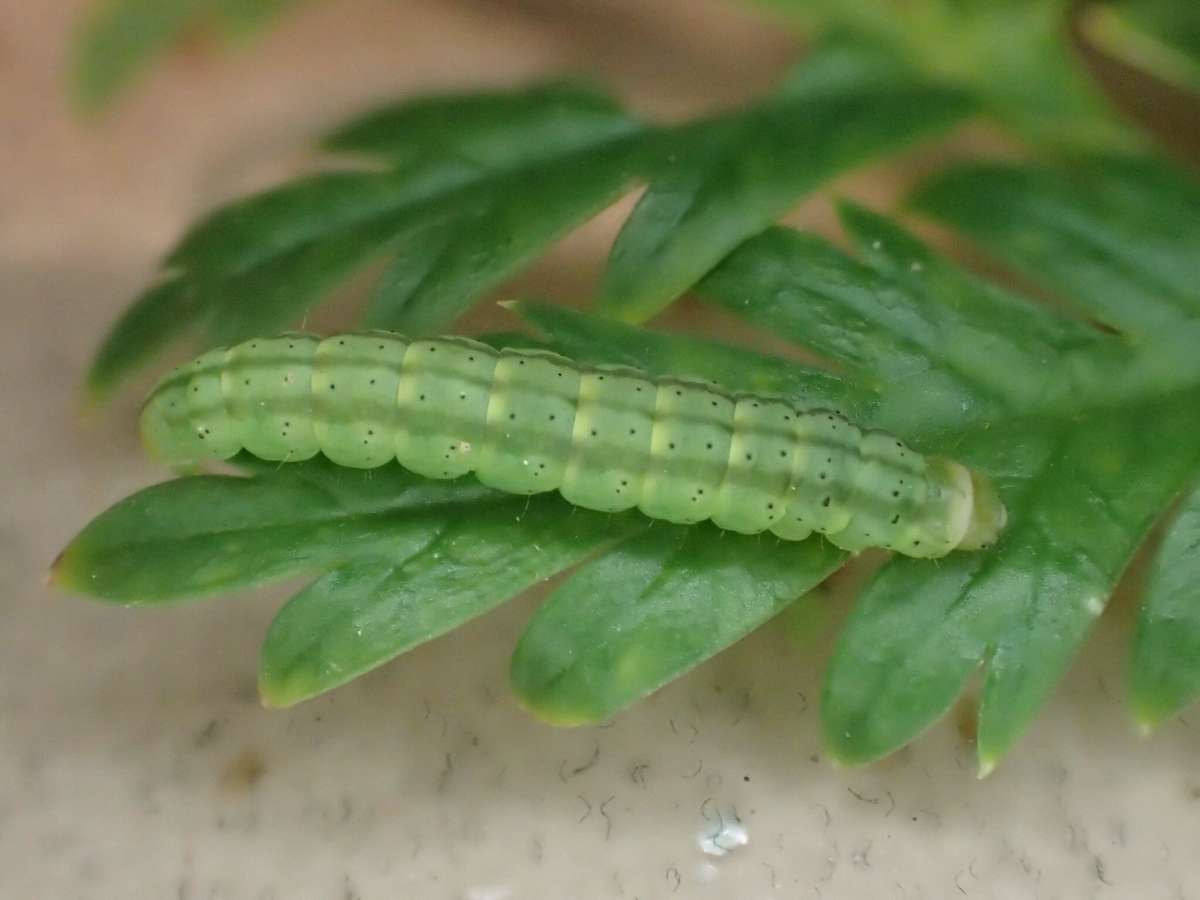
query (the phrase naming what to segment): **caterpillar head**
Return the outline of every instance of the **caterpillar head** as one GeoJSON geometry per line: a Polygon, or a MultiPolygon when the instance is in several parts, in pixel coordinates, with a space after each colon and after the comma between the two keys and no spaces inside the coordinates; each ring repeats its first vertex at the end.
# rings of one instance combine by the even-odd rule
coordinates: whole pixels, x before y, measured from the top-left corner
{"type": "Polygon", "coordinates": [[[993,544],[1007,523],[1007,511],[992,483],[985,475],[971,470],[972,500],[971,515],[964,533],[956,548],[969,551],[982,549],[993,544]]]}

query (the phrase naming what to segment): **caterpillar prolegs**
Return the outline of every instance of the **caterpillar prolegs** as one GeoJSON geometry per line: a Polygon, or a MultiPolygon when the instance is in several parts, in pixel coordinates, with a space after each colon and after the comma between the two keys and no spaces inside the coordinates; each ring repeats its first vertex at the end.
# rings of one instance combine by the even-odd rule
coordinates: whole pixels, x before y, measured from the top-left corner
{"type": "Polygon", "coordinates": [[[485,486],[528,495],[557,489],[568,502],[593,510],[618,511],[636,507],[650,517],[684,524],[710,519],[721,528],[744,533],[770,531],[782,539],[801,540],[816,530],[847,551],[881,546],[912,557],[939,557],[955,549],[979,549],[994,540],[1007,519],[1004,507],[987,479],[948,459],[922,456],[888,434],[861,430],[833,411],[797,408],[781,399],[724,392],[715,386],[613,366],[584,366],[543,350],[501,350],[460,337],[411,340],[390,332],[317,337],[297,334],[253,341],[207,353],[165,377],[146,402],[141,419],[143,442],[153,455],[172,465],[232,457],[243,449],[264,460],[301,461],[322,453],[338,465],[370,469],[395,460],[422,476],[445,479],[473,473],[485,486]]]}

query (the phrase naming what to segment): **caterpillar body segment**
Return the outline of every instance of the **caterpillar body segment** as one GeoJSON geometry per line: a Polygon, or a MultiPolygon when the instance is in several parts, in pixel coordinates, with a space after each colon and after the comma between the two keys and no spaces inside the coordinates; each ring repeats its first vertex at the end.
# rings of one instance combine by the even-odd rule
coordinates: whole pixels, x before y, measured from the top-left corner
{"type": "Polygon", "coordinates": [[[582,366],[548,351],[501,350],[459,336],[413,340],[387,332],[316,337],[300,334],[252,340],[231,348],[212,351],[167,375],[153,391],[141,414],[142,439],[152,455],[173,466],[231,457],[243,449],[265,460],[298,461],[322,453],[339,465],[366,469],[394,461],[429,478],[456,478],[471,472],[489,487],[521,495],[557,490],[571,503],[603,512],[638,508],[647,516],[685,524],[710,519],[719,527],[743,533],[771,532],[783,539],[800,541],[816,531],[847,551],[881,546],[912,557],[939,557],[955,549],[977,549],[994,541],[1006,521],[1005,509],[987,478],[947,459],[923,456],[883,432],[861,430],[833,411],[797,408],[778,398],[729,394],[715,386],[618,367],[582,366]]]}

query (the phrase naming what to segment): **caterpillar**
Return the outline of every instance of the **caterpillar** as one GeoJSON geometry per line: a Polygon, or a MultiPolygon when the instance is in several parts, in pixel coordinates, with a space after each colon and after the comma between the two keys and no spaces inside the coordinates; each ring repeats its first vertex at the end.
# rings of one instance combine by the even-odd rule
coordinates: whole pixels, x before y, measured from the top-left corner
{"type": "Polygon", "coordinates": [[[744,533],[770,532],[785,540],[802,540],[817,531],[849,552],[879,546],[908,556],[930,558],[989,545],[1005,525],[1006,509],[986,477],[946,458],[921,455],[887,433],[860,429],[832,410],[802,409],[775,397],[730,393],[709,384],[616,366],[584,366],[543,350],[499,350],[463,337],[411,339],[387,331],[318,337],[292,333],[211,351],[168,374],[150,394],[140,418],[142,441],[151,455],[173,466],[231,457],[243,450],[267,461],[301,461],[321,453],[342,467],[371,468],[395,461],[421,476],[447,480],[472,473],[486,486],[520,495],[556,490],[572,505],[611,513],[636,507],[647,516],[675,523],[711,521],[723,529],[744,533]]]}

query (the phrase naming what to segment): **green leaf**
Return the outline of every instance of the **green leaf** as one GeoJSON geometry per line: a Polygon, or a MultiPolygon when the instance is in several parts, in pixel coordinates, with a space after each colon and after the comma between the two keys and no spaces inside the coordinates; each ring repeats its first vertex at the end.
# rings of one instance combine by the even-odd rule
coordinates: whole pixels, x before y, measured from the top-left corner
{"type": "Polygon", "coordinates": [[[426,204],[471,182],[476,170],[456,161],[439,161],[388,171],[322,172],[237,200],[210,213],[189,229],[164,261],[169,270],[191,273],[208,282],[246,273],[276,258],[314,244],[331,235],[335,235],[410,208],[426,204]]]}
{"type": "Polygon", "coordinates": [[[140,605],[197,597],[254,585],[296,573],[317,571],[337,562],[363,554],[395,553],[402,556],[429,542],[440,526],[480,501],[510,503],[511,498],[484,489],[476,482],[427,482],[393,465],[367,473],[339,468],[320,457],[310,462],[274,467],[255,477],[203,475],[178,479],[147,488],[119,502],[91,522],[54,561],[53,578],[62,587],[100,599],[140,605]]]}
{"type": "Polygon", "coordinates": [[[189,231],[166,259],[167,278],[130,307],[105,338],[87,378],[94,399],[103,401],[133,370],[164,350],[170,341],[194,329],[209,326],[215,339],[237,340],[240,331],[266,325],[268,331],[289,325],[316,297],[398,233],[408,211],[442,192],[458,188],[468,177],[466,171],[446,164],[402,173],[329,173],[309,178],[235,202],[207,216],[189,231]],[[263,314],[249,308],[259,302],[258,290],[269,293],[263,314]],[[277,288],[280,278],[301,293],[295,296],[277,288]],[[226,312],[232,317],[228,324],[216,320],[226,312]]]}
{"type": "Polygon", "coordinates": [[[1068,0],[910,0],[898,15],[893,0],[758,0],[818,34],[847,33],[886,49],[926,77],[937,79],[975,96],[983,110],[1022,137],[1042,146],[1104,148],[1125,147],[1139,143],[1141,139],[1120,121],[1082,63],[1070,37],[1074,5],[1068,0]]]}
{"type": "Polygon", "coordinates": [[[405,236],[395,216],[386,216],[274,257],[252,268],[201,288],[201,294],[212,306],[207,342],[213,346],[228,346],[255,336],[276,333],[305,318],[309,310],[329,292],[370,261],[382,257],[401,243],[405,236]]]}
{"type": "Polygon", "coordinates": [[[845,628],[828,677],[824,718],[828,743],[836,757],[851,763],[871,760],[911,740],[947,709],[972,671],[989,659],[980,727],[980,759],[985,772],[1010,747],[1065,669],[1148,526],[1191,473],[1200,455],[1200,435],[1189,427],[1197,394],[1120,407],[1116,414],[1025,421],[1020,416],[1069,374],[1062,367],[1072,353],[1103,348],[1118,361],[1125,343],[1057,317],[956,270],[895,225],[861,209],[846,207],[843,217],[863,252],[860,262],[814,238],[776,228],[743,245],[700,285],[701,294],[778,335],[801,341],[852,373],[877,394],[876,417],[931,451],[953,455],[995,476],[1011,523],[997,548],[977,554],[956,554],[935,564],[899,559],[884,566],[845,628]]]}
{"type": "Polygon", "coordinates": [[[86,112],[93,112],[106,106],[157,58],[191,30],[208,26],[216,27],[229,36],[241,36],[258,28],[301,0],[96,0],[75,35],[72,51],[72,94],[77,107],[86,112]]]}
{"type": "Polygon", "coordinates": [[[1169,330],[1200,315],[1200,253],[1179,251],[1185,247],[1200,248],[1200,183],[1166,164],[1151,160],[1089,158],[1066,167],[1024,165],[972,164],[948,170],[927,183],[913,201],[918,208],[966,233],[1024,273],[1053,288],[1111,326],[1137,334],[1169,330]]]}
{"type": "Polygon", "coordinates": [[[297,574],[325,573],[290,601],[271,626],[264,649],[260,686],[265,700],[273,705],[289,705],[337,686],[416,645],[452,629],[604,547],[646,528],[650,522],[635,514],[617,516],[574,510],[557,496],[515,497],[486,489],[472,479],[444,483],[422,479],[394,465],[367,472],[342,469],[322,459],[280,467],[243,459],[257,474],[251,477],[205,475],[175,480],[140,491],[99,516],[67,547],[51,569],[59,586],[100,599],[145,606],[230,591],[297,574]]]}
{"type": "MultiPolygon", "coordinates": [[[[1056,314],[1001,287],[972,276],[939,255],[887,217],[845,201],[839,205],[841,222],[864,261],[881,276],[894,282],[916,301],[923,295],[939,299],[937,314],[957,329],[981,336],[995,335],[989,348],[974,343],[966,356],[985,351],[999,356],[997,368],[1035,363],[1043,368],[1063,349],[1097,342],[1096,330],[1056,314]]],[[[1004,393],[1013,373],[1006,372],[1003,378],[981,369],[977,361],[959,363],[976,383],[997,382],[996,390],[1004,393]]],[[[955,353],[958,347],[928,347],[929,353],[955,353]]]]}
{"type": "Polygon", "coordinates": [[[1143,730],[1148,731],[1195,700],[1200,693],[1200,548],[1200,490],[1194,489],[1184,498],[1153,560],[1145,597],[1134,634],[1131,669],[1132,698],[1136,719],[1143,730]]]}
{"type": "Polygon", "coordinates": [[[561,498],[542,496],[526,505],[524,497],[463,510],[457,519],[445,519],[436,535],[418,547],[390,549],[334,568],[288,602],[271,625],[262,652],[259,686],[264,701],[273,706],[288,706],[338,686],[420,644],[442,634],[487,611],[529,587],[580,561],[603,545],[644,530],[648,523],[636,515],[611,516],[583,511],[573,512],[561,498]]]}
{"type": "Polygon", "coordinates": [[[578,84],[551,82],[516,90],[464,93],[416,99],[375,110],[332,132],[322,144],[327,150],[387,160],[390,165],[443,158],[489,167],[525,165],[533,150],[549,157],[565,156],[639,131],[641,127],[625,113],[610,95],[596,88],[578,84]]]}
{"type": "MultiPolygon", "coordinates": [[[[1052,441],[1022,432],[1005,438],[1030,448],[1042,443],[1042,454],[1002,474],[1001,487],[1011,523],[996,550],[984,554],[954,555],[935,567],[911,561],[890,562],[866,591],[841,637],[827,680],[823,713],[827,741],[840,761],[859,763],[873,760],[907,743],[948,709],[975,667],[988,660],[979,727],[979,759],[985,775],[1011,746],[1052,690],[1092,625],[1145,532],[1200,460],[1200,436],[1190,433],[1192,399],[1185,403],[1145,409],[1126,420],[1100,419],[1068,430],[1052,441]]],[[[968,457],[1004,456],[1007,451],[976,435],[968,457]]]]}
{"type": "MultiPolygon", "coordinates": [[[[368,322],[417,332],[439,329],[564,232],[643,179],[650,186],[617,240],[602,292],[605,311],[629,319],[645,317],[698,281],[703,298],[794,348],[805,365],[712,341],[655,333],[546,306],[513,304],[539,336],[492,335],[492,341],[539,345],[590,363],[620,363],[844,410],[866,426],[888,428],[928,452],[952,456],[993,477],[1011,518],[996,547],[927,563],[897,558],[883,564],[853,612],[830,667],[823,718],[833,756],[852,763],[873,759],[907,742],[946,710],[976,668],[985,667],[978,750],[985,773],[1016,742],[1071,661],[1140,540],[1200,469],[1200,394],[1199,189],[1190,176],[1154,159],[1080,155],[1079,146],[1118,146],[1128,138],[1080,73],[1061,34],[1064,3],[915,0],[900,17],[885,0],[811,1],[809,9],[855,31],[831,36],[766,99],[731,112],[662,129],[636,121],[600,91],[565,85],[414,100],[367,115],[332,134],[322,146],[358,168],[314,175],[222,208],[185,235],[156,283],[120,321],[99,355],[90,386],[101,394],[170,339],[203,326],[212,340],[231,341],[287,326],[356,270],[377,259],[383,274],[369,303],[368,322]],[[1056,296],[1061,315],[952,265],[891,220],[848,203],[840,211],[854,252],[770,224],[797,198],[837,172],[952,124],[981,106],[1060,153],[1057,163],[963,165],[929,183],[917,203],[1022,272],[1031,290],[1056,296]]],[[[143,605],[234,589],[293,574],[316,578],[281,611],[263,648],[263,697],[282,706],[330,689],[577,563],[587,560],[534,617],[513,659],[512,683],[534,712],[560,724],[600,721],[725,647],[802,595],[846,557],[818,539],[796,544],[573,510],[558,497],[512,498],[465,481],[429,484],[392,466],[364,474],[317,461],[283,466],[240,460],[253,476],[181,478],[126,499],[88,526],[55,563],[54,578],[72,590],[143,605]]],[[[1144,725],[1178,709],[1200,690],[1198,633],[1187,603],[1196,500],[1191,496],[1158,555],[1135,648],[1134,699],[1144,725]]]]}
{"type": "Polygon", "coordinates": [[[813,51],[777,94],[755,107],[677,128],[664,143],[665,159],[614,243],[599,302],[601,312],[633,322],[647,319],[685,291],[742,241],[766,228],[804,194],[841,171],[949,128],[973,109],[963,94],[930,84],[879,55],[874,48],[837,41],[813,51]]]}
{"type": "Polygon", "coordinates": [[[152,359],[167,343],[183,335],[195,324],[199,300],[195,285],[176,277],[163,280],[146,291],[125,310],[112,327],[99,348],[86,377],[85,390],[90,402],[101,402],[124,375],[152,359]]]}
{"type": "Polygon", "coordinates": [[[600,722],[710,657],[770,619],[840,566],[848,556],[819,539],[789,543],[769,537],[726,534],[711,526],[683,527],[659,525],[580,569],[540,608],[519,642],[512,661],[511,680],[517,698],[540,718],[562,726],[600,722]]]}
{"type": "Polygon", "coordinates": [[[593,89],[554,84],[525,89],[415,100],[368,114],[329,135],[325,148],[357,156],[384,170],[332,171],[310,176],[217,209],[186,234],[165,261],[172,292],[148,292],[129,316],[159,327],[121,328],[108,337],[89,381],[99,397],[169,340],[194,327],[208,326],[210,343],[229,343],[292,326],[342,281],[374,258],[392,258],[370,301],[366,324],[416,333],[441,331],[481,295],[518,271],[559,236],[613,202],[639,178],[651,175],[660,191],[680,168],[671,157],[701,159],[710,147],[737,156],[741,145],[762,139],[763,147],[739,177],[770,180],[745,192],[723,181],[721,200],[707,211],[692,239],[666,250],[685,268],[655,262],[652,269],[683,280],[653,302],[664,302],[713,265],[726,250],[767,223],[799,194],[848,164],[951,124],[967,110],[961,96],[898,77],[895,67],[853,46],[828,47],[774,96],[742,113],[663,130],[650,128],[625,115],[612,99],[593,89]],[[728,203],[749,210],[750,217],[729,214],[728,203]],[[720,232],[715,243],[705,236],[712,227],[720,232]],[[799,153],[808,157],[804,166],[794,165],[799,153]],[[780,194],[788,179],[796,186],[780,194]]]}
{"type": "Polygon", "coordinates": [[[354,122],[329,139],[339,150],[394,152],[404,159],[374,159],[385,171],[323,172],[238,201],[210,214],[184,236],[165,261],[173,291],[148,293],[126,317],[157,327],[118,328],[107,338],[90,380],[97,395],[111,389],[135,366],[189,327],[208,325],[213,344],[231,343],[300,323],[311,306],[373,258],[396,257],[373,296],[368,324],[416,333],[441,331],[481,294],[510,276],[562,233],[604,208],[630,187],[643,162],[649,132],[597,93],[558,86],[502,95],[492,93],[435,101],[423,100],[354,122]],[[453,130],[447,125],[460,105],[466,114],[453,130]],[[519,108],[519,122],[506,122],[504,109],[519,108]],[[396,145],[408,124],[405,140],[410,155],[396,145]]]}
{"type": "Polygon", "coordinates": [[[1081,15],[1081,30],[1096,45],[1108,54],[1159,77],[1194,89],[1200,87],[1200,13],[1195,4],[1173,0],[1120,0],[1120,2],[1090,4],[1081,15]]]}
{"type": "Polygon", "coordinates": [[[872,409],[872,421],[911,436],[948,429],[955,433],[967,420],[982,424],[1015,417],[1051,419],[1151,400],[1173,390],[1193,389],[1200,385],[1200,363],[1193,349],[1200,336],[1200,319],[1156,334],[1151,354],[1078,321],[1061,317],[951,265],[887,219],[853,204],[842,204],[842,222],[856,242],[862,261],[852,258],[817,237],[775,228],[737,249],[698,288],[701,295],[769,331],[804,344],[849,369],[856,383],[878,394],[858,410],[872,409]]]}
{"type": "Polygon", "coordinates": [[[453,198],[419,220],[418,227],[407,233],[407,245],[376,289],[367,317],[368,325],[421,334],[436,332],[469,307],[472,301],[531,262],[539,252],[577,224],[607,208],[631,186],[642,147],[638,139],[621,138],[601,148],[597,146],[542,162],[538,167],[521,170],[453,198]]]}
{"type": "Polygon", "coordinates": [[[996,641],[983,692],[978,741],[981,770],[987,772],[1007,752],[1063,674],[1136,549],[1160,513],[1191,477],[1200,461],[1200,435],[1194,431],[1196,395],[1175,401],[1126,412],[1127,418],[1119,423],[1107,417],[1072,430],[1059,459],[1042,471],[1037,489],[1049,478],[1045,496],[1039,495],[1028,516],[1035,531],[1029,540],[1026,562],[1013,570],[1032,574],[1031,589],[1014,622],[996,641]]]}
{"type": "MultiPolygon", "coordinates": [[[[1045,385],[1045,362],[1055,353],[1039,316],[1010,303],[1005,328],[997,333],[975,325],[962,283],[941,282],[932,258],[925,249],[917,259],[931,270],[931,280],[909,270],[909,262],[898,275],[892,262],[857,261],[815,236],[776,227],[741,246],[697,287],[701,296],[775,334],[803,344],[845,368],[853,381],[876,395],[874,421],[909,435],[953,427],[965,419],[991,421],[1010,410],[1016,396],[1027,396],[1045,385]],[[996,367],[996,360],[1006,360],[1014,369],[996,367]],[[976,377],[986,380],[986,391],[976,386],[976,377]]],[[[902,239],[895,228],[888,228],[887,245],[902,239]]]]}
{"type": "Polygon", "coordinates": [[[862,257],[879,273],[900,285],[917,308],[928,305],[924,298],[935,297],[952,310],[952,319],[937,326],[946,334],[942,348],[934,344],[929,350],[968,375],[978,390],[1003,396],[1012,416],[1051,418],[1082,415],[1100,409],[1154,401],[1171,392],[1200,388],[1200,361],[1193,350],[1200,339],[1200,320],[1188,320],[1153,336],[1153,353],[1110,335],[1100,334],[1091,325],[1057,315],[996,285],[971,276],[939,257],[889,220],[854,204],[841,204],[842,223],[853,238],[862,257]]]}

